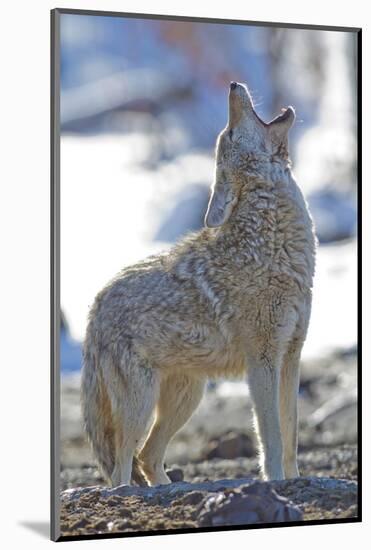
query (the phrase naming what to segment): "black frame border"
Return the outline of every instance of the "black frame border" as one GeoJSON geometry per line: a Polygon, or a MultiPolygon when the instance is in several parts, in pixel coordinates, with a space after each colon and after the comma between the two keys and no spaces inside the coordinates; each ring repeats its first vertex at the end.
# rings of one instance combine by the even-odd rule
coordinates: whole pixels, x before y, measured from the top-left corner
{"type": "Polygon", "coordinates": [[[362,387],[362,327],[361,323],[362,311],[362,129],[362,28],[308,24],[278,23],[230,19],[167,15],[74,9],[56,8],[51,11],[51,36],[50,135],[51,184],[50,191],[50,258],[51,262],[50,311],[51,323],[50,340],[51,376],[50,399],[51,403],[50,416],[51,466],[50,491],[50,528],[51,540],[58,542],[81,540],[91,540],[208,532],[231,531],[299,526],[357,523],[362,522],[362,387]],[[277,27],[289,29],[318,30],[344,32],[352,32],[357,34],[357,224],[358,231],[357,250],[357,287],[358,323],[357,327],[358,343],[357,351],[358,367],[357,408],[358,434],[358,516],[354,518],[345,518],[230,526],[200,528],[113,533],[71,536],[61,536],[60,531],[60,348],[59,340],[60,324],[60,18],[62,14],[126,18],[223,24],[264,27],[277,27]]]}

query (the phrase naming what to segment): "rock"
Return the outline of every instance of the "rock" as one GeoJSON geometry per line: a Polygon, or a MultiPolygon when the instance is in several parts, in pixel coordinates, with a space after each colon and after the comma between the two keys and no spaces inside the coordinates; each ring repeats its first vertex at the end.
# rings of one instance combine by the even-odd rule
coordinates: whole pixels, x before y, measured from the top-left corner
{"type": "Polygon", "coordinates": [[[302,520],[302,513],[299,508],[291,503],[288,499],[278,496],[276,492],[267,484],[257,482],[252,485],[243,486],[238,489],[224,493],[220,492],[208,498],[204,504],[203,508],[200,512],[199,522],[200,526],[243,525],[247,525],[257,523],[268,523],[298,521],[302,520]]]}
{"type": "Polygon", "coordinates": [[[242,457],[249,457],[254,456],[255,452],[253,443],[250,437],[241,433],[237,434],[233,432],[229,432],[216,439],[210,441],[204,457],[210,459],[214,458],[231,459],[242,457]]]}
{"type": "Polygon", "coordinates": [[[73,501],[107,499],[114,496],[125,497],[137,496],[147,500],[162,498],[170,501],[174,498],[178,498],[192,491],[216,492],[227,489],[233,489],[247,483],[251,483],[253,481],[245,478],[243,479],[227,479],[216,481],[205,481],[198,483],[193,483],[181,481],[165,485],[161,485],[153,487],[143,487],[122,485],[117,487],[102,487],[98,486],[69,489],[61,492],[61,503],[65,503],[73,501]]]}
{"type": "Polygon", "coordinates": [[[173,467],[175,468],[166,469],[166,473],[172,482],[176,482],[183,481],[184,479],[184,474],[182,469],[177,467],[173,467]]]}
{"type": "Polygon", "coordinates": [[[193,491],[191,492],[186,494],[178,499],[174,500],[172,504],[173,505],[182,506],[199,504],[200,502],[204,500],[205,496],[205,494],[201,491],[193,491]]]}

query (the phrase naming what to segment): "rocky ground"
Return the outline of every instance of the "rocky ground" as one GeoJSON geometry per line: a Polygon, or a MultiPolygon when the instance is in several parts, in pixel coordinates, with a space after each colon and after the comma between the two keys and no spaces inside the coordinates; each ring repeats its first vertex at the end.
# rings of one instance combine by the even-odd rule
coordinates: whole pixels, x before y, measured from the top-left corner
{"type": "Polygon", "coordinates": [[[199,408],[192,419],[174,439],[167,454],[167,463],[173,484],[154,488],[130,487],[106,489],[82,432],[79,404],[79,375],[65,377],[62,381],[61,468],[61,530],[63,535],[78,535],[113,532],[184,529],[218,525],[233,525],[357,517],[357,463],[356,356],[353,349],[321,360],[303,364],[300,391],[300,430],[299,457],[300,479],[266,483],[259,481],[255,439],[253,434],[251,404],[247,388],[244,384],[228,382],[210,386],[199,408]]]}

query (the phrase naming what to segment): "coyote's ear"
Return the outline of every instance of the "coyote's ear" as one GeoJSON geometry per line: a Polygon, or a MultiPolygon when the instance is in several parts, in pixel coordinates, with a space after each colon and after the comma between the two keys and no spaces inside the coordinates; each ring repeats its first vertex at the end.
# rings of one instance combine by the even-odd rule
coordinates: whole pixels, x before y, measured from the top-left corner
{"type": "Polygon", "coordinates": [[[229,183],[225,182],[215,182],[210,199],[205,217],[205,227],[214,228],[223,225],[229,218],[234,206],[237,202],[237,198],[234,194],[229,183]]]}
{"type": "Polygon", "coordinates": [[[283,142],[287,140],[288,133],[293,124],[295,120],[295,111],[293,107],[289,106],[278,116],[270,122],[268,126],[269,132],[271,136],[274,141],[279,143],[283,142]]]}

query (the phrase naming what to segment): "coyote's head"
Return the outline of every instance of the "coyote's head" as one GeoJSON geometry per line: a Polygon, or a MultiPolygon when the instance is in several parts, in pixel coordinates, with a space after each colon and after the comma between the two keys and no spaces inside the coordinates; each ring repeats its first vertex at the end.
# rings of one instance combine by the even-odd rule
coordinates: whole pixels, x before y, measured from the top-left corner
{"type": "Polygon", "coordinates": [[[286,170],[288,163],[288,132],[295,119],[295,110],[289,105],[283,112],[269,123],[263,122],[255,111],[250,94],[246,86],[240,83],[232,82],[230,86],[229,97],[229,117],[228,124],[218,137],[216,151],[216,164],[215,179],[205,219],[206,227],[216,227],[225,223],[229,218],[235,206],[238,202],[242,190],[248,186],[253,177],[268,180],[272,179],[272,174],[279,174],[281,170],[286,170]]]}

